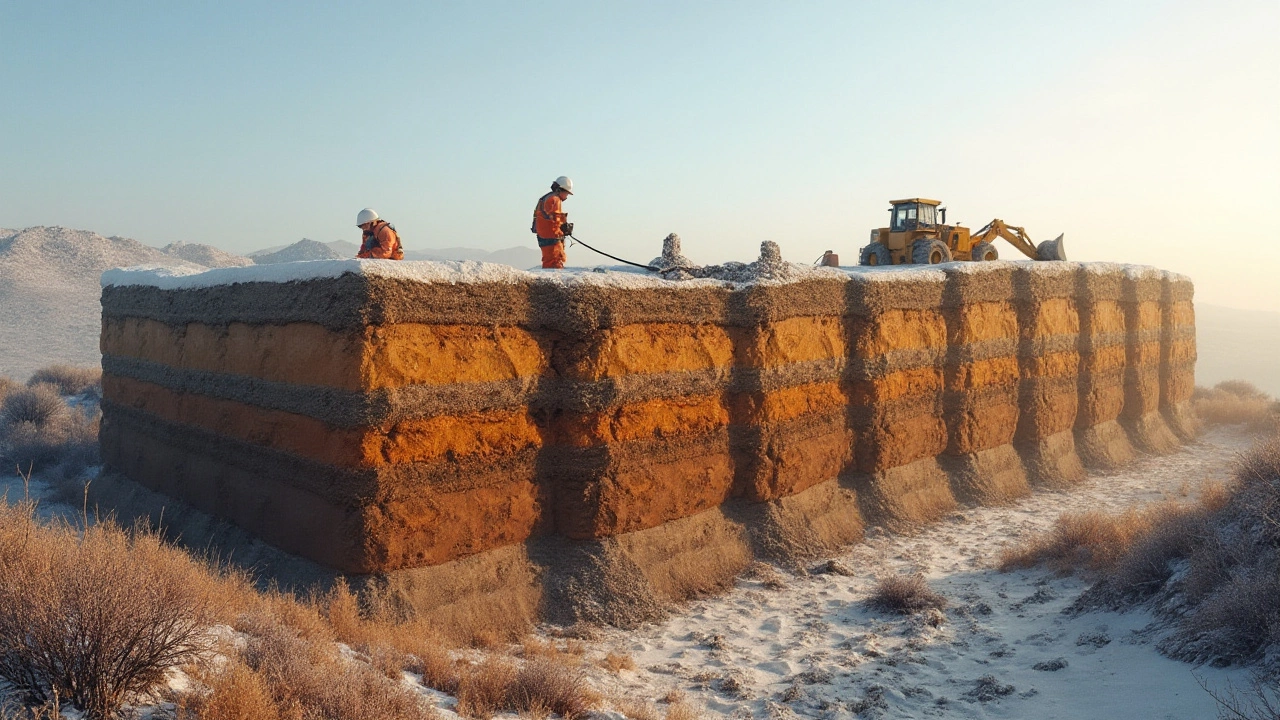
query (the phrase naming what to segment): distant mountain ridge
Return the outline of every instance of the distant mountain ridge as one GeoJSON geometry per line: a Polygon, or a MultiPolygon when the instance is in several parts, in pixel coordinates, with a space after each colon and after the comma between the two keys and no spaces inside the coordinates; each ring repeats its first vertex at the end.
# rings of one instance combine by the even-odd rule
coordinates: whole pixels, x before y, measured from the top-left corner
{"type": "Polygon", "coordinates": [[[293,244],[272,252],[250,254],[250,259],[255,263],[261,265],[301,261],[340,259],[348,256],[340,253],[329,245],[310,239],[305,238],[293,244]]]}
{"type": "Polygon", "coordinates": [[[190,268],[204,267],[130,239],[59,227],[33,227],[0,235],[0,308],[4,309],[0,330],[0,372],[23,381],[33,371],[54,361],[93,366],[99,363],[98,339],[100,334],[100,274],[108,268],[146,264],[190,268]]]}
{"type": "Polygon", "coordinates": [[[210,268],[247,266],[255,264],[252,259],[228,253],[210,245],[175,242],[160,249],[165,254],[195,263],[210,268]]]}

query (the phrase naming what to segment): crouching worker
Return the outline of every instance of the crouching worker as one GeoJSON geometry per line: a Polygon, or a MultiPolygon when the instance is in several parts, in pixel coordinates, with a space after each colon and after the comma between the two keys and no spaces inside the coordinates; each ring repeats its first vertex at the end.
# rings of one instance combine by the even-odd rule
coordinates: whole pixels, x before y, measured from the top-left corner
{"type": "Polygon", "coordinates": [[[383,259],[402,260],[404,256],[398,234],[393,226],[381,219],[373,209],[365,208],[358,213],[357,225],[362,231],[362,242],[356,257],[366,259],[383,259]]]}
{"type": "Polygon", "coordinates": [[[542,253],[542,268],[564,268],[567,259],[564,240],[567,235],[572,235],[573,225],[567,221],[567,214],[563,209],[563,202],[572,194],[572,182],[570,178],[562,176],[556,179],[551,186],[551,191],[540,198],[534,210],[531,230],[536,234],[538,243],[542,253]]]}

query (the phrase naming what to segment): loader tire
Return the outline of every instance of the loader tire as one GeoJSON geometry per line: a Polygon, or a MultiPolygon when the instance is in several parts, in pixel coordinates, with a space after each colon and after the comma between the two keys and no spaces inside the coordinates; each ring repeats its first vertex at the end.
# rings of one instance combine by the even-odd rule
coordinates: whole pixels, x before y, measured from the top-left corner
{"type": "Polygon", "coordinates": [[[971,261],[993,261],[998,259],[998,251],[994,246],[987,242],[980,242],[972,247],[971,252],[971,261]]]}
{"type": "Polygon", "coordinates": [[[860,253],[859,264],[865,266],[887,266],[892,264],[892,259],[889,249],[882,243],[875,242],[868,245],[861,249],[860,253]]]}
{"type": "Polygon", "coordinates": [[[936,264],[953,261],[953,257],[948,246],[939,240],[920,239],[912,245],[912,262],[916,264],[936,264]]]}

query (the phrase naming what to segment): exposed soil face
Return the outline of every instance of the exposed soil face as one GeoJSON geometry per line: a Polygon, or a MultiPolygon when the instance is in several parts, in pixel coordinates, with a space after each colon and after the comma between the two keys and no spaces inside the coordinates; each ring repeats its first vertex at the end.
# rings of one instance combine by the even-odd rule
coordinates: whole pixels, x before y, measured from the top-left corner
{"type": "Polygon", "coordinates": [[[1147,612],[1062,614],[1088,585],[1077,577],[1059,578],[1041,570],[1000,573],[992,569],[1001,551],[1045,530],[1064,512],[1112,510],[1190,494],[1205,480],[1225,480],[1252,438],[1234,430],[1213,430],[1197,442],[1164,456],[1144,456],[1119,473],[1094,473],[1068,492],[1038,491],[1008,506],[964,508],[912,537],[870,528],[866,540],[828,562],[816,562],[809,576],[755,574],[724,596],[692,602],[666,621],[631,632],[606,630],[597,644],[630,654],[637,668],[614,675],[600,670],[595,680],[628,693],[658,698],[677,688],[715,714],[736,717],[868,717],[1205,718],[1217,716],[1213,700],[1198,686],[1197,675],[1216,688],[1228,679],[1242,687],[1243,671],[1191,666],[1159,656],[1155,646],[1162,632],[1147,612]],[[879,578],[920,572],[948,602],[947,609],[904,616],[873,609],[869,603],[879,578]]]}

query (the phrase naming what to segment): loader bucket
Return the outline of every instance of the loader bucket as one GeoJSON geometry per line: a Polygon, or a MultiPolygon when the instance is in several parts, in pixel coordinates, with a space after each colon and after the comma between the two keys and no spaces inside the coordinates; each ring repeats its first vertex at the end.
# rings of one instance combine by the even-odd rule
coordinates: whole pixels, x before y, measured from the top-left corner
{"type": "Polygon", "coordinates": [[[1065,249],[1063,243],[1063,236],[1061,233],[1057,238],[1040,243],[1036,249],[1036,260],[1058,260],[1063,261],[1067,260],[1065,249]]]}

